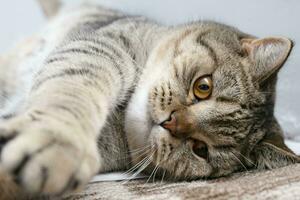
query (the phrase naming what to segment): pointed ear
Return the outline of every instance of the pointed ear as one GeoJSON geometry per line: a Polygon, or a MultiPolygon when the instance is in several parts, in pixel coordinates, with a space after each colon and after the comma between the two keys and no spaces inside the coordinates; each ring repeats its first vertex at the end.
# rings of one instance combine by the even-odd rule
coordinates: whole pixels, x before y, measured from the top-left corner
{"type": "Polygon", "coordinates": [[[300,163],[300,157],[296,155],[285,145],[283,137],[278,133],[273,133],[269,135],[268,135],[260,142],[257,145],[253,150],[252,155],[252,159],[254,160],[257,169],[272,169],[289,165],[290,164],[296,163],[300,163]]]}
{"type": "Polygon", "coordinates": [[[255,81],[259,81],[260,84],[265,81],[269,77],[278,71],[284,63],[288,56],[292,48],[292,43],[289,39],[281,37],[275,38],[277,37],[268,37],[270,38],[258,39],[253,38],[241,39],[242,47],[248,55],[250,59],[254,64],[254,66],[250,66],[250,71],[253,75],[255,81]]]}
{"type": "Polygon", "coordinates": [[[39,3],[44,13],[47,18],[50,18],[56,15],[60,9],[62,5],[62,4],[61,0],[38,0],[39,3]]]}

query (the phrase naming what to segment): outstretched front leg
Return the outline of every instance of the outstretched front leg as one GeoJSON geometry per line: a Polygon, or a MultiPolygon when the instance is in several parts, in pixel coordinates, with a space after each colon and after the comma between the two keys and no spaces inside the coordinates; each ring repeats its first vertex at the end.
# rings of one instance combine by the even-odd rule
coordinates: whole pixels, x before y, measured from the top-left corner
{"type": "Polygon", "coordinates": [[[102,61],[90,59],[89,63],[74,59],[73,61],[63,62],[60,59],[54,60],[49,59],[47,64],[34,79],[31,91],[22,112],[16,116],[0,123],[0,149],[1,155],[0,168],[9,173],[21,187],[32,193],[59,195],[84,185],[101,169],[101,154],[99,154],[97,147],[97,140],[109,112],[117,103],[118,99],[125,95],[126,88],[130,85],[124,83],[123,71],[120,66],[107,59],[103,59],[102,61]]]}

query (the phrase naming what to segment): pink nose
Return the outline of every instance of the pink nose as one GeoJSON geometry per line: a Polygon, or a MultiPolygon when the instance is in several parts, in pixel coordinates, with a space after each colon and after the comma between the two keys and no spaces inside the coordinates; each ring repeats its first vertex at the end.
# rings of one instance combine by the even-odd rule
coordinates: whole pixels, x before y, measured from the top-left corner
{"type": "Polygon", "coordinates": [[[176,118],[175,117],[173,113],[170,117],[170,119],[165,121],[161,124],[162,128],[163,126],[164,128],[169,130],[171,134],[175,135],[176,134],[177,122],[176,118]]]}

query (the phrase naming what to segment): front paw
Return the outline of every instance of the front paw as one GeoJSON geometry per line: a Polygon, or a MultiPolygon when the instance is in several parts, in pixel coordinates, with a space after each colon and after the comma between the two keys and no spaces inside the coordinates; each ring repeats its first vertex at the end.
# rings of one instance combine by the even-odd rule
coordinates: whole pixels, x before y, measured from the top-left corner
{"type": "Polygon", "coordinates": [[[52,195],[60,195],[84,186],[97,171],[99,167],[99,157],[97,151],[96,141],[89,140],[82,132],[75,128],[74,129],[65,127],[59,124],[55,125],[53,123],[37,122],[31,122],[26,119],[16,120],[13,119],[9,122],[0,124],[0,167],[10,174],[17,184],[27,191],[33,194],[52,195]]]}

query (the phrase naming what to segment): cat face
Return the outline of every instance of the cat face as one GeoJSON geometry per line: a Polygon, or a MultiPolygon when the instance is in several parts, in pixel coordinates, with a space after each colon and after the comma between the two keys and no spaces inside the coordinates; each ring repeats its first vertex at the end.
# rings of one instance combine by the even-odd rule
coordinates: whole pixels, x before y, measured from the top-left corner
{"type": "Polygon", "coordinates": [[[143,147],[150,147],[143,156],[132,156],[135,163],[145,158],[148,162],[148,170],[156,169],[159,173],[174,179],[193,179],[201,177],[213,177],[225,175],[237,170],[250,167],[271,168],[285,165],[298,159],[284,144],[280,128],[273,115],[276,73],[285,60],[291,48],[291,42],[283,38],[256,39],[237,30],[223,25],[207,22],[178,28],[161,40],[148,59],[147,65],[127,113],[126,132],[136,139],[128,140],[131,150],[143,147]],[[277,157],[285,158],[279,161],[277,157]]]}

